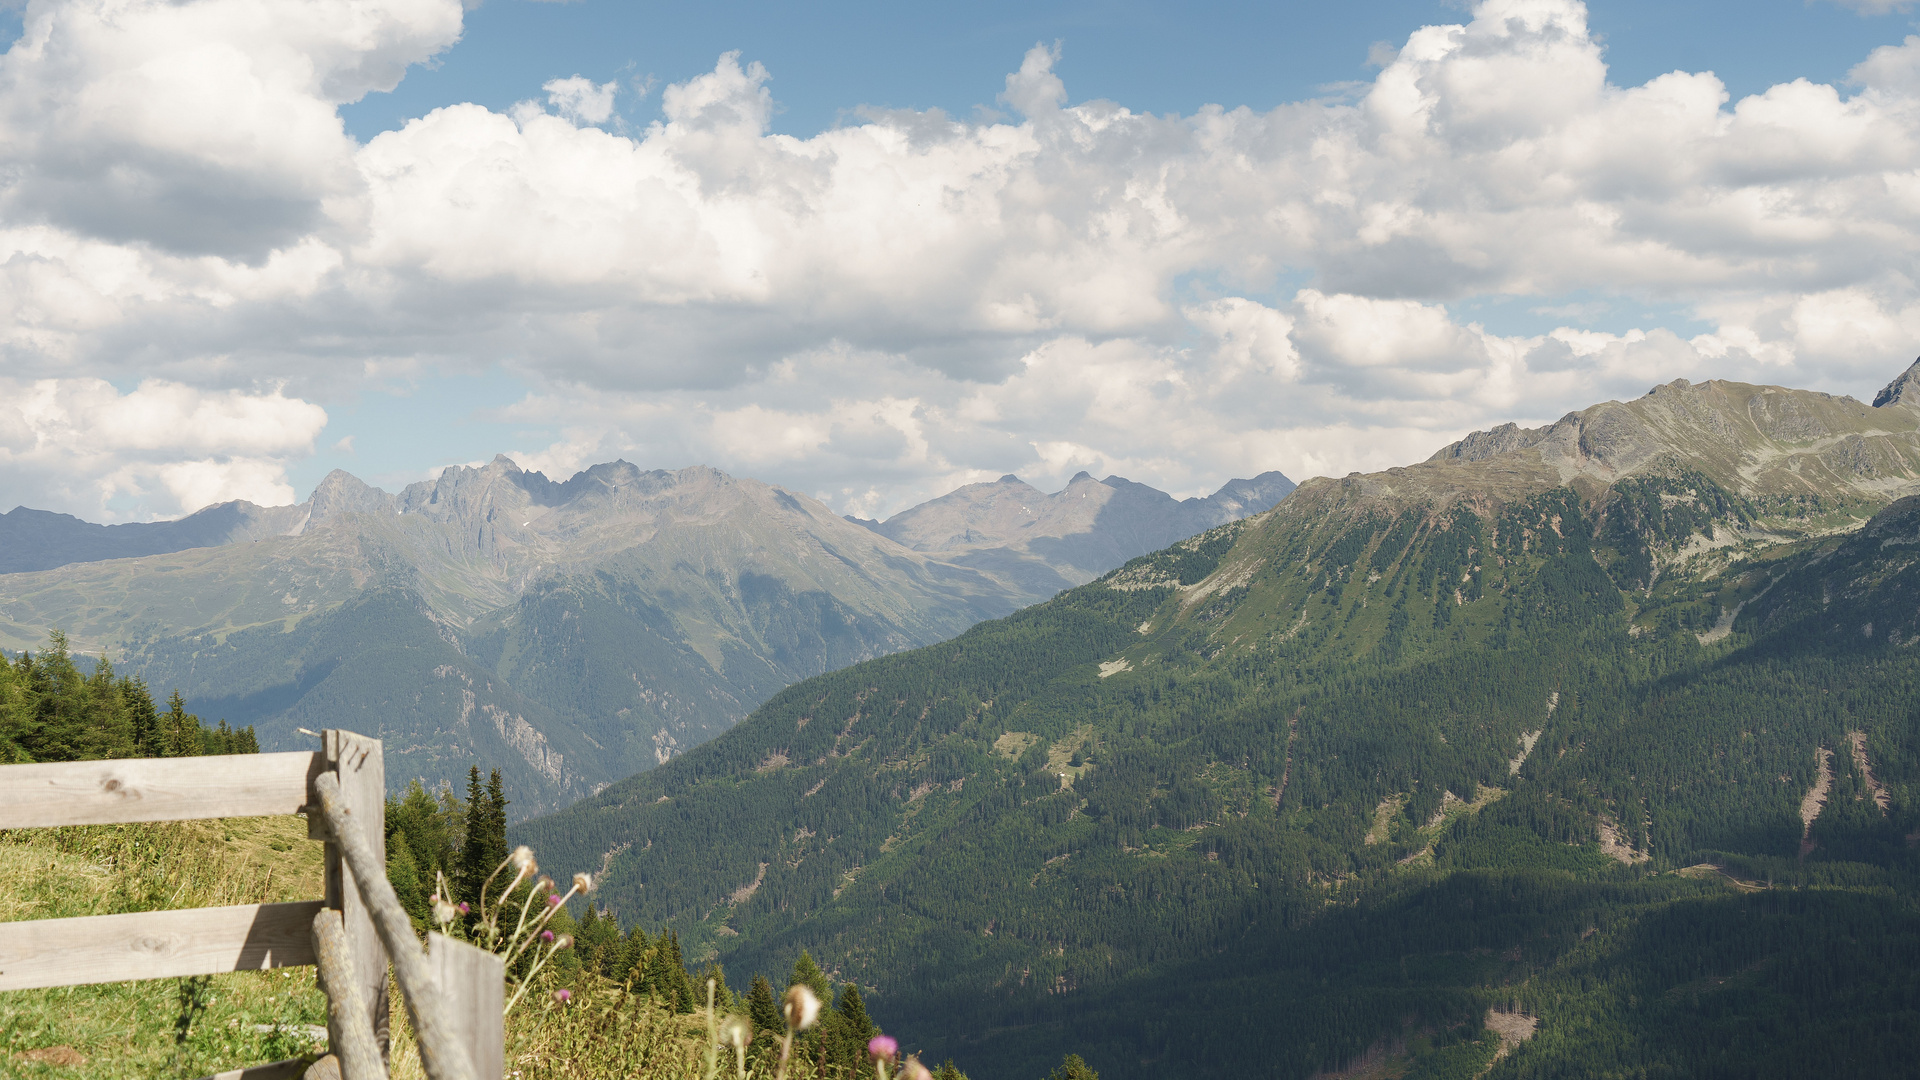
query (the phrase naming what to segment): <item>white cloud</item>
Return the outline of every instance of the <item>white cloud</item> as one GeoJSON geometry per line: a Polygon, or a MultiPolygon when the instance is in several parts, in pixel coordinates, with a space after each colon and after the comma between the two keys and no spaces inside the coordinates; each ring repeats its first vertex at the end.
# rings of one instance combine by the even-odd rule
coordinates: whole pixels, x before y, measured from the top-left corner
{"type": "Polygon", "coordinates": [[[26,381],[0,378],[0,481],[19,504],[73,513],[95,520],[173,516],[234,498],[268,505],[292,503],[294,492],[286,477],[287,460],[309,453],[327,418],[322,408],[279,392],[207,391],[153,379],[124,394],[103,380],[85,378],[26,381]]]}
{"type": "Polygon", "coordinates": [[[548,93],[549,103],[563,115],[575,121],[593,125],[603,124],[613,116],[617,80],[598,85],[586,78],[576,75],[568,78],[551,80],[541,88],[548,93]]]}
{"type": "MultiPolygon", "coordinates": [[[[1463,25],[1423,27],[1372,53],[1381,71],[1352,96],[1257,111],[1209,106],[1188,117],[1137,114],[1112,101],[1072,102],[1051,44],[1027,52],[1001,98],[1020,118],[960,122],[937,112],[887,111],[807,139],[772,134],[768,72],[730,52],[705,73],[663,87],[658,121],[628,132],[616,121],[616,86],[575,75],[545,84],[549,108],[449,105],[357,146],[334,109],[458,40],[457,1],[32,0],[25,36],[0,61],[0,342],[16,379],[159,378],[212,395],[265,378],[303,399],[341,392],[375,370],[506,366],[536,389],[515,412],[564,429],[553,447],[521,447],[556,471],[622,452],[647,465],[705,461],[814,489],[868,513],[1005,470],[1060,480],[1082,466],[1191,492],[1266,467],[1301,474],[1403,462],[1476,425],[1540,418],[1672,377],[1747,376],[1860,393],[1899,369],[1920,327],[1920,39],[1874,51],[1851,74],[1857,93],[1797,80],[1735,102],[1713,74],[1674,72],[1630,88],[1608,84],[1603,54],[1574,0],[1484,0],[1463,25]],[[1459,317],[1464,299],[1529,295],[1583,327],[1506,337],[1459,317]],[[1711,332],[1611,328],[1554,299],[1628,310],[1644,298],[1684,307],[1711,332]]],[[[299,449],[238,455],[276,462],[299,449]]]]}

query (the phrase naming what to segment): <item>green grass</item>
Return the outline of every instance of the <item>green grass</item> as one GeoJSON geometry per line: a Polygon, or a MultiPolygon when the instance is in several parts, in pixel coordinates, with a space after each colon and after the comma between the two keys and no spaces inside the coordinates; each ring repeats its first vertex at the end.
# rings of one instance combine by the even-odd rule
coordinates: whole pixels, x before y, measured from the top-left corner
{"type": "MultiPolygon", "coordinates": [[[[85,1080],[128,1077],[201,1076],[223,1070],[297,1056],[318,1049],[303,1029],[325,1024],[325,1005],[310,968],[216,975],[203,989],[184,1043],[175,1040],[182,1009],[182,979],[167,979],[0,993],[0,1075],[85,1080]]],[[[321,844],[307,840],[304,818],[272,818],[0,832],[0,922],[316,898],[321,894],[321,844]]]]}

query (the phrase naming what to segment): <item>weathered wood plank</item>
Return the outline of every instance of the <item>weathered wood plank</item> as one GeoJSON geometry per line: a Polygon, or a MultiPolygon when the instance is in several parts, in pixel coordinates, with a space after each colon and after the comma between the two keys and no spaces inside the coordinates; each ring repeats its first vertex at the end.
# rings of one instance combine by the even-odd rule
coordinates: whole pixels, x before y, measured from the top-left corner
{"type": "Polygon", "coordinates": [[[314,916],[325,905],[320,901],[311,901],[0,923],[0,991],[172,977],[315,964],[311,933],[314,916]]]}
{"type": "Polygon", "coordinates": [[[307,1061],[303,1057],[225,1071],[202,1079],[207,1080],[298,1080],[307,1069],[307,1061]]]}
{"type": "Polygon", "coordinates": [[[504,1080],[504,960],[500,956],[436,933],[429,933],[429,961],[441,995],[446,1004],[445,1014],[453,1039],[469,1048],[475,1080],[504,1080]]]}
{"type": "Polygon", "coordinates": [[[295,814],[311,803],[311,779],[327,766],[321,754],[312,752],[157,759],[127,759],[0,766],[0,828],[25,828],[295,814]]]}
{"type": "MultiPolygon", "coordinates": [[[[360,987],[360,999],[384,1060],[389,1046],[388,955],[376,929],[361,888],[354,882],[352,870],[341,854],[338,837],[330,837],[326,851],[326,881],[329,906],[340,910],[351,966],[360,987]]],[[[359,835],[370,850],[375,865],[385,869],[385,796],[383,747],[380,741],[337,728],[322,732],[324,757],[338,779],[341,806],[348,812],[359,835]]],[[[341,1045],[345,1035],[330,1018],[329,1031],[335,1045],[341,1045]]],[[[382,872],[377,885],[391,890],[382,872]]],[[[345,1080],[362,1080],[348,1073],[345,1080]]]]}

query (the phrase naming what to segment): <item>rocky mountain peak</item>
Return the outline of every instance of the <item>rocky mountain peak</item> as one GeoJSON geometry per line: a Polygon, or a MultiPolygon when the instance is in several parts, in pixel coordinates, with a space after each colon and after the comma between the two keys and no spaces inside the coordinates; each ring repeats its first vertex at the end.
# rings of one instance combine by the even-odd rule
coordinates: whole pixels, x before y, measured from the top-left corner
{"type": "Polygon", "coordinates": [[[1903,373],[1891,382],[1878,393],[1872,402],[1873,407],[1878,408],[1897,403],[1920,404],[1920,359],[1916,359],[1903,373]]]}
{"type": "Polygon", "coordinates": [[[393,513],[396,508],[396,501],[393,495],[367,484],[344,470],[335,469],[320,481],[311,494],[307,502],[309,524],[318,524],[344,513],[393,513]]]}

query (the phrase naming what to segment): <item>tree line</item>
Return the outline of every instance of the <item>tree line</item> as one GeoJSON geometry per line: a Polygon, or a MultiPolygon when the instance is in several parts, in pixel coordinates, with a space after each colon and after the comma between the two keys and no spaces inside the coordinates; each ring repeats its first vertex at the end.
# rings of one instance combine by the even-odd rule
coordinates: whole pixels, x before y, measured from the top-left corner
{"type": "Polygon", "coordinates": [[[89,674],[74,660],[65,633],[53,630],[48,645],[37,654],[27,650],[9,660],[0,655],[0,764],[109,759],[258,753],[259,746],[252,725],[234,730],[223,719],[211,727],[187,709],[179,692],[172,692],[163,711],[143,678],[117,674],[104,653],[95,661],[89,674]]]}

